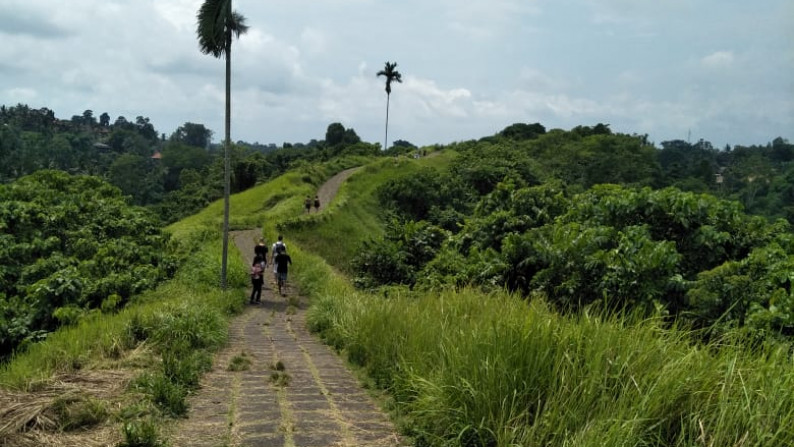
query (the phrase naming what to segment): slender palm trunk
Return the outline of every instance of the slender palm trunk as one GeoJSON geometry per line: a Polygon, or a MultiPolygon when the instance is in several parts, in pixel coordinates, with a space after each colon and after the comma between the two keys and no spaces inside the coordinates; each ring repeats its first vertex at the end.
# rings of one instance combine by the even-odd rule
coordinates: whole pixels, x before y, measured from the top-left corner
{"type": "Polygon", "coordinates": [[[225,92],[226,96],[225,113],[224,165],[224,204],[223,227],[222,264],[221,277],[221,288],[225,290],[227,285],[227,259],[228,253],[229,219],[230,183],[230,127],[231,95],[231,33],[229,32],[227,37],[226,46],[226,81],[225,92]]]}
{"type": "Polygon", "coordinates": [[[387,94],[387,102],[386,119],[385,132],[384,145],[383,150],[387,150],[388,132],[389,112],[389,106],[390,94],[387,94]]]}

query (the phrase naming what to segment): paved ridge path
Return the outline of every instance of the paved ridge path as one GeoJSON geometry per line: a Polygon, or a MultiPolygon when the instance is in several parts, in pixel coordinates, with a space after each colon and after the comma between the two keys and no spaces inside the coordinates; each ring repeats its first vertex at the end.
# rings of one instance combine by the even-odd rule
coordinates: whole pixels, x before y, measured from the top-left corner
{"type": "MultiPolygon", "coordinates": [[[[308,332],[305,326],[306,300],[291,293],[286,299],[272,293],[272,277],[263,290],[262,304],[249,306],[243,314],[235,318],[231,324],[229,345],[217,354],[213,369],[204,376],[200,391],[190,399],[191,410],[188,418],[179,424],[170,440],[172,446],[197,447],[239,446],[254,447],[388,447],[405,445],[396,433],[392,424],[333,351],[308,332]],[[247,370],[229,371],[233,360],[244,358],[251,362],[247,370]]],[[[233,238],[247,264],[261,230],[232,231],[233,238]]],[[[323,206],[330,201],[339,185],[353,172],[349,169],[337,175],[321,188],[324,195],[323,206]]]]}

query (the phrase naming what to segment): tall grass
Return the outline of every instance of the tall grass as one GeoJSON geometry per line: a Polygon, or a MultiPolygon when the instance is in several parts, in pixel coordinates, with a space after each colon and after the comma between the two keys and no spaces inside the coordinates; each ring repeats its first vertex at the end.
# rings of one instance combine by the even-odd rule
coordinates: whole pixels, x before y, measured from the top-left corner
{"type": "MultiPolygon", "coordinates": [[[[248,280],[247,269],[233,245],[228,258],[228,292],[218,291],[221,254],[222,201],[217,201],[200,212],[169,226],[166,230],[172,235],[171,250],[182,255],[184,262],[174,279],[147,293],[134,297],[131,304],[117,314],[96,314],[72,327],[66,327],[50,335],[46,341],[35,344],[0,367],[0,387],[16,389],[31,389],[49,380],[54,374],[72,371],[120,357],[138,343],[158,333],[154,328],[185,323],[188,327],[166,332],[164,337],[217,337],[207,332],[221,330],[201,319],[218,315],[229,316],[241,311],[248,280]]],[[[306,166],[272,181],[231,197],[232,225],[239,227],[264,226],[274,232],[275,222],[299,215],[302,197],[335,172],[350,166],[366,162],[366,157],[347,157],[324,165],[306,166]]],[[[216,349],[223,340],[203,345],[188,344],[190,349],[216,349]]],[[[172,348],[172,341],[161,338],[156,341],[167,351],[172,348]]]]}
{"type": "Polygon", "coordinates": [[[314,303],[308,319],[310,326],[390,392],[406,422],[403,428],[428,445],[506,446],[519,445],[740,446],[792,445],[794,438],[794,374],[787,348],[770,344],[753,351],[731,344],[700,346],[691,342],[686,331],[661,329],[657,321],[632,318],[614,319],[585,314],[578,317],[561,317],[547,308],[540,297],[530,303],[506,293],[483,294],[472,290],[384,298],[355,292],[326,270],[327,281],[314,281],[314,303]]]}
{"type": "MultiPolygon", "coordinates": [[[[687,330],[666,327],[658,321],[634,316],[608,317],[594,309],[578,316],[562,316],[549,309],[541,296],[528,301],[503,292],[485,294],[475,290],[417,293],[392,288],[387,296],[366,294],[356,290],[315,253],[345,252],[358,235],[340,232],[347,217],[333,215],[316,222],[317,227],[301,228],[301,247],[310,246],[312,254],[291,246],[297,266],[294,277],[312,298],[307,324],[391,394],[404,431],[414,436],[418,445],[450,446],[751,446],[794,445],[794,373],[790,347],[770,343],[750,349],[737,333],[707,345],[692,340],[687,330]]],[[[363,195],[357,198],[348,192],[348,204],[370,211],[363,195]]],[[[369,170],[380,172],[377,165],[369,170]]]]}

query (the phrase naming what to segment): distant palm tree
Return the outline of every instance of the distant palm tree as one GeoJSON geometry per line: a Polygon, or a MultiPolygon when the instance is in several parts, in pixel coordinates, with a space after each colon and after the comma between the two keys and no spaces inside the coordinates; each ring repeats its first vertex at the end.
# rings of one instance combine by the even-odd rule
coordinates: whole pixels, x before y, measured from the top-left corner
{"type": "Polygon", "coordinates": [[[386,85],[385,89],[387,94],[386,127],[383,151],[387,149],[388,133],[389,109],[389,102],[391,90],[391,84],[393,81],[402,82],[400,73],[395,70],[397,63],[385,62],[385,68],[377,73],[377,77],[386,76],[386,85]]]}
{"type": "Polygon", "coordinates": [[[248,30],[244,17],[238,13],[232,11],[232,0],[205,0],[197,13],[197,35],[201,52],[218,58],[225,56],[226,65],[225,128],[224,153],[224,199],[223,244],[221,279],[221,288],[226,289],[229,221],[230,169],[229,156],[230,149],[231,69],[231,44],[233,35],[238,38],[248,30]]]}

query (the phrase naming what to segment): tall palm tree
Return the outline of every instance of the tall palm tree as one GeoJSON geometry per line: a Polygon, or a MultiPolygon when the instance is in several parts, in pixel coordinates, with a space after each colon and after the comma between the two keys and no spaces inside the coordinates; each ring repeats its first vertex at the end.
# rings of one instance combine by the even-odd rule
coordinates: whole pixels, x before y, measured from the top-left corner
{"type": "Polygon", "coordinates": [[[387,95],[386,125],[384,144],[383,150],[387,150],[388,132],[389,110],[389,102],[391,90],[391,84],[393,81],[402,82],[400,73],[396,70],[397,62],[391,63],[387,61],[385,64],[385,68],[377,73],[377,77],[386,76],[386,84],[385,88],[387,95]]]}
{"type": "Polygon", "coordinates": [[[248,30],[244,17],[232,9],[232,0],[205,0],[197,14],[197,35],[201,52],[218,58],[225,56],[226,65],[225,116],[224,163],[224,206],[223,229],[223,244],[221,278],[221,288],[226,289],[228,244],[229,220],[230,170],[229,154],[230,150],[231,71],[231,44],[233,35],[238,38],[248,30]]]}

